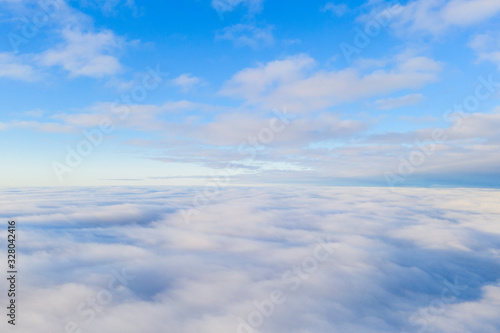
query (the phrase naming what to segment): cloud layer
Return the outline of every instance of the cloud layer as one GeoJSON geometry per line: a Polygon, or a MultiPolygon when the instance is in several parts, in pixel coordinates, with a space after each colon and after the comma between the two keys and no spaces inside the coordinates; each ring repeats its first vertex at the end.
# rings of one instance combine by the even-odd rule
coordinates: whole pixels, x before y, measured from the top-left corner
{"type": "Polygon", "coordinates": [[[495,308],[500,300],[500,286],[497,275],[500,240],[498,191],[469,189],[406,189],[395,192],[380,188],[247,188],[231,187],[218,193],[212,188],[141,188],[112,187],[108,188],[24,189],[3,189],[0,207],[4,219],[16,218],[18,222],[21,284],[18,332],[64,332],[66,327],[77,327],[83,332],[208,332],[420,332],[499,332],[500,324],[495,308]],[[187,224],[185,217],[190,208],[195,210],[187,224]]]}

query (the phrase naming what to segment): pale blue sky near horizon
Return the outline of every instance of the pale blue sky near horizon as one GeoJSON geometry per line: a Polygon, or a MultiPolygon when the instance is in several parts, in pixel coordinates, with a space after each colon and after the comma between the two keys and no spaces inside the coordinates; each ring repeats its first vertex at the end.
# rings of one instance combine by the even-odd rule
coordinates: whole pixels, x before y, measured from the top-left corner
{"type": "Polygon", "coordinates": [[[334,1],[206,0],[165,1],[30,1],[0,0],[0,134],[2,158],[0,186],[116,185],[202,185],[214,177],[230,174],[232,184],[325,184],[329,185],[499,187],[500,120],[498,84],[500,80],[500,3],[483,0],[334,1]]]}

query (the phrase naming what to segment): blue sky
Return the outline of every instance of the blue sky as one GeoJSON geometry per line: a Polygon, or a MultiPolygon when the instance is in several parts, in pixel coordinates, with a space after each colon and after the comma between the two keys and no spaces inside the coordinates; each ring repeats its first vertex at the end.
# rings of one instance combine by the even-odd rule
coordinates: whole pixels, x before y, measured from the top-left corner
{"type": "Polygon", "coordinates": [[[397,2],[375,1],[330,2],[326,1],[203,0],[167,1],[30,1],[0,0],[2,35],[0,39],[0,125],[2,185],[165,185],[204,184],[210,179],[229,174],[234,184],[298,183],[342,185],[498,187],[499,135],[500,115],[498,105],[500,74],[500,3],[484,0],[462,0],[442,1],[418,0],[397,2]],[[109,130],[103,131],[103,121],[109,130]]]}

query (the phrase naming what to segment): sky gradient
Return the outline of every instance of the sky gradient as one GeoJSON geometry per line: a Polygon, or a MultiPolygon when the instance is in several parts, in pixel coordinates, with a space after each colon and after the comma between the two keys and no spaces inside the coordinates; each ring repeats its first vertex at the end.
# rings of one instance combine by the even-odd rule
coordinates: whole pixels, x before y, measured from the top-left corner
{"type": "Polygon", "coordinates": [[[500,79],[500,2],[484,0],[351,1],[346,3],[321,1],[203,0],[136,2],[132,0],[30,1],[0,0],[0,96],[1,184],[7,186],[112,185],[202,185],[215,178],[230,178],[231,184],[308,184],[323,185],[499,187],[500,139],[499,85],[500,79]]]}

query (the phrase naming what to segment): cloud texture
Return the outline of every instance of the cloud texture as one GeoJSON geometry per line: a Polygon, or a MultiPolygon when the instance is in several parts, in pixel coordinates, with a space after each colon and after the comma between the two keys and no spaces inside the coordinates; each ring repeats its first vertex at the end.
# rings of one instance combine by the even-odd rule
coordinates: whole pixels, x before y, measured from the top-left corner
{"type": "MultiPolygon", "coordinates": [[[[77,332],[111,333],[154,332],[301,332],[492,332],[500,331],[500,321],[495,310],[500,302],[499,265],[500,227],[499,191],[493,190],[463,189],[402,189],[395,192],[382,188],[231,187],[218,192],[208,188],[162,187],[138,188],[110,187],[106,188],[61,188],[3,189],[0,207],[2,219],[15,218],[18,222],[20,260],[19,332],[64,332],[72,328],[77,332]],[[194,200],[202,191],[215,191],[207,200],[194,200]],[[197,209],[188,223],[184,217],[186,210],[197,209]]],[[[4,331],[6,323],[3,319],[0,325],[4,331]]],[[[7,244],[2,236],[0,246],[7,244]]]]}

